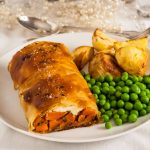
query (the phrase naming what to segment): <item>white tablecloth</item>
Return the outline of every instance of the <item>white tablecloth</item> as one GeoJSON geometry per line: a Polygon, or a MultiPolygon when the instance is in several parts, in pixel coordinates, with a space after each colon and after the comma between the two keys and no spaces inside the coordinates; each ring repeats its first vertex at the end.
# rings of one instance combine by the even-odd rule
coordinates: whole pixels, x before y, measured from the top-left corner
{"type": "MultiPolygon", "coordinates": [[[[91,143],[79,144],[75,144],[59,143],[41,140],[26,136],[11,129],[1,123],[0,124],[0,150],[14,149],[15,150],[28,150],[36,149],[34,150],[40,149],[49,150],[47,149],[56,150],[106,150],[150,150],[150,123],[131,133],[127,135],[113,139],[105,141],[91,143]]],[[[5,34],[1,32],[0,35],[0,56],[9,51],[13,48],[23,43],[24,37],[22,37],[19,33],[15,32],[12,34],[5,34]]],[[[148,22],[147,26],[150,26],[150,22],[148,22]]],[[[32,33],[30,37],[33,37],[32,33]]]]}

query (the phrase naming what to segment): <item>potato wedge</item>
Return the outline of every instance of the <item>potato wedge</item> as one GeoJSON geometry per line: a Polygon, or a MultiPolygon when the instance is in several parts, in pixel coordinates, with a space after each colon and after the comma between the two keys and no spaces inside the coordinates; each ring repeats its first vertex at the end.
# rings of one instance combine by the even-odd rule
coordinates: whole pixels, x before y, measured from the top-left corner
{"type": "Polygon", "coordinates": [[[81,46],[77,48],[73,51],[72,55],[73,59],[79,70],[80,70],[91,60],[94,55],[94,48],[89,46],[81,46]]]}
{"type": "Polygon", "coordinates": [[[89,72],[92,77],[96,78],[102,75],[103,76],[108,75],[106,74],[110,74],[114,76],[120,76],[122,72],[122,69],[118,66],[117,62],[113,56],[108,54],[102,53],[97,53],[90,62],[89,65],[89,69],[88,67],[89,72]]]}
{"type": "Polygon", "coordinates": [[[123,47],[117,50],[116,49],[115,57],[117,61],[121,68],[128,72],[129,73],[133,75],[138,75],[143,76],[145,74],[147,66],[148,56],[147,52],[141,49],[135,48],[137,47],[129,46],[125,46],[127,47],[123,47]]]}
{"type": "Polygon", "coordinates": [[[137,39],[133,40],[129,40],[125,42],[115,42],[114,44],[114,48],[117,49],[128,46],[132,46],[138,48],[138,49],[147,50],[148,46],[148,38],[147,37],[145,38],[137,39]]]}
{"type": "Polygon", "coordinates": [[[115,42],[117,41],[113,39],[104,34],[100,29],[96,29],[92,37],[92,43],[94,48],[98,51],[109,49],[111,49],[113,47],[114,43],[115,42]]]}

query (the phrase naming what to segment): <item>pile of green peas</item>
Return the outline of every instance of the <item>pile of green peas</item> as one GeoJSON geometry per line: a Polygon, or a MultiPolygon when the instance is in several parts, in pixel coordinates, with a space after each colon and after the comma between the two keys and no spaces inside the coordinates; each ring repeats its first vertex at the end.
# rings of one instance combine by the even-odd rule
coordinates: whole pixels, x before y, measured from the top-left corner
{"type": "Polygon", "coordinates": [[[81,73],[86,81],[91,91],[95,97],[96,98],[96,102],[100,112],[101,112],[103,121],[105,122],[105,127],[108,129],[112,128],[112,124],[109,120],[113,119],[116,125],[119,126],[125,123],[133,123],[137,121],[138,117],[143,116],[149,113],[150,113],[150,75],[145,75],[144,77],[132,75],[130,75],[126,72],[123,72],[121,76],[113,78],[112,75],[101,76],[96,79],[92,78],[89,74],[86,74],[82,71],[81,73]]]}

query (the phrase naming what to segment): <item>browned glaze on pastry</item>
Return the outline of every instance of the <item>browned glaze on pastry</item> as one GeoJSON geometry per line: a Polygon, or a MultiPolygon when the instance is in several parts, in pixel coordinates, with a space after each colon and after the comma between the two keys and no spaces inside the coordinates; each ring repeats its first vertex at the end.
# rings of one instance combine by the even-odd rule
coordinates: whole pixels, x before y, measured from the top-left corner
{"type": "Polygon", "coordinates": [[[48,132],[82,126],[86,126],[95,123],[99,120],[99,114],[94,97],[90,91],[86,82],[83,78],[73,61],[66,47],[62,44],[58,43],[48,42],[43,41],[41,42],[35,42],[25,47],[15,54],[10,63],[8,67],[12,78],[14,82],[15,88],[19,90],[19,94],[22,106],[23,106],[29,125],[29,130],[43,133],[48,132]],[[92,113],[85,115],[81,113],[84,109],[85,110],[92,113]],[[58,121],[59,116],[63,116],[62,117],[61,121],[58,121]],[[68,119],[66,118],[70,118],[70,121],[63,121],[68,119]],[[66,117],[61,114],[68,114],[66,117]],[[52,121],[48,119],[52,117],[52,121]]]}

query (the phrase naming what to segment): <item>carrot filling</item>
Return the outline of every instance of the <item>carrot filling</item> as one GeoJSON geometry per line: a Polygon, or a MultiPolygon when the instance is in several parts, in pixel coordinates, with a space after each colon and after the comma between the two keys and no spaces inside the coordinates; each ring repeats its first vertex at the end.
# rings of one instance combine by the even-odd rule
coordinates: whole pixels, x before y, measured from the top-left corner
{"type": "Polygon", "coordinates": [[[35,131],[40,132],[47,132],[56,131],[60,130],[67,129],[75,127],[86,126],[91,125],[93,123],[98,121],[97,115],[95,111],[89,108],[87,108],[81,111],[76,115],[74,115],[70,112],[48,112],[45,116],[41,117],[40,116],[35,119],[34,123],[35,131]]]}

